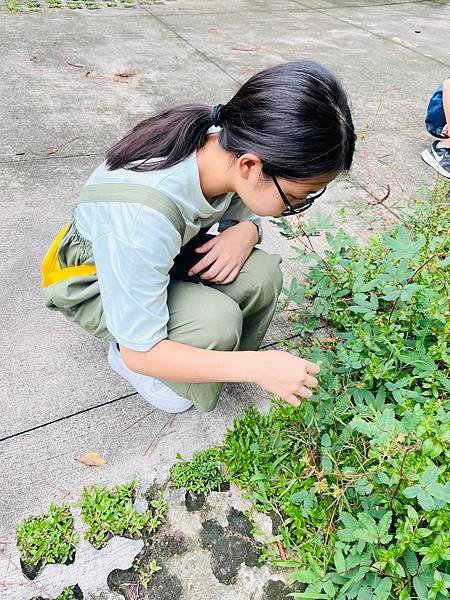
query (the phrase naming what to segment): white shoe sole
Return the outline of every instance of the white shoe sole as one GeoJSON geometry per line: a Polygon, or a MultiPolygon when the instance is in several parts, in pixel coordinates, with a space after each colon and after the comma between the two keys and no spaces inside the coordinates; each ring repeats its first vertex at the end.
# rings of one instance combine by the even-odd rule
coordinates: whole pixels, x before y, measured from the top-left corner
{"type": "Polygon", "coordinates": [[[440,165],[432,155],[428,149],[425,149],[421,154],[422,159],[430,166],[436,170],[441,176],[448,178],[450,178],[450,173],[443,169],[440,165]]]}
{"type": "Polygon", "coordinates": [[[169,413],[180,413],[190,409],[193,405],[191,401],[178,395],[159,380],[153,377],[144,375],[131,371],[124,363],[114,343],[110,343],[108,354],[108,363],[113,370],[129,382],[142,398],[156,408],[169,413]]]}

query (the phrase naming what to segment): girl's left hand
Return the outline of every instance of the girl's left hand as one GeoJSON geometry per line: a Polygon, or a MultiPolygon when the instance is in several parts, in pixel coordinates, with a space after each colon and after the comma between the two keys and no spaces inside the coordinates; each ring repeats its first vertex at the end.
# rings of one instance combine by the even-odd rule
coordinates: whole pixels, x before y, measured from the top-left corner
{"type": "Polygon", "coordinates": [[[195,275],[211,265],[211,268],[200,275],[201,278],[209,282],[219,284],[228,284],[235,280],[243,265],[251,253],[258,239],[258,234],[257,229],[253,223],[249,221],[244,221],[228,228],[196,249],[196,252],[208,252],[197,264],[192,267],[188,273],[189,277],[195,275]]]}

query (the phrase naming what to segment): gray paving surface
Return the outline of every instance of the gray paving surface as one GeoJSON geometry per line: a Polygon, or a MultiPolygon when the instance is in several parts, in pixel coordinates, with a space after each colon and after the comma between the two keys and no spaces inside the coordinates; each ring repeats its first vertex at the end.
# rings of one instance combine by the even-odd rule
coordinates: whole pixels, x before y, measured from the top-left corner
{"type": "MultiPolygon", "coordinates": [[[[391,193],[386,205],[396,211],[410,204],[418,186],[432,184],[436,175],[419,158],[429,140],[422,123],[428,96],[450,70],[450,47],[444,43],[450,28],[450,3],[445,1],[281,0],[174,0],[165,4],[143,5],[131,10],[106,8],[96,12],[62,10],[49,14],[11,13],[0,5],[1,82],[0,91],[2,138],[0,149],[0,301],[2,309],[0,400],[0,550],[9,546],[15,522],[24,516],[45,509],[51,499],[76,498],[85,483],[122,481],[133,473],[149,481],[154,477],[163,478],[178,451],[185,455],[219,441],[243,406],[251,402],[265,410],[269,401],[264,390],[252,385],[226,385],[218,409],[207,416],[193,410],[175,417],[153,412],[128,384],[108,369],[105,345],[76,330],[43,306],[39,286],[41,260],[54,234],[66,222],[81,184],[103,157],[104,150],[134,124],[152,112],[170,105],[192,101],[223,102],[253,73],[272,64],[304,56],[318,60],[339,74],[350,96],[359,137],[354,169],[348,181],[333,184],[316,210],[334,215],[340,206],[349,207],[347,228],[363,239],[373,230],[396,219],[387,208],[367,206],[371,197],[381,197],[389,184],[391,193]],[[78,457],[87,450],[99,451],[108,463],[95,471],[79,464],[78,457]]],[[[264,250],[281,254],[286,286],[293,274],[302,274],[289,245],[266,218],[264,250]]],[[[277,315],[266,337],[265,346],[292,334],[285,315],[277,315]]],[[[13,577],[14,567],[5,562],[5,579],[13,577]]],[[[8,597],[0,577],[0,598],[8,597]]]]}

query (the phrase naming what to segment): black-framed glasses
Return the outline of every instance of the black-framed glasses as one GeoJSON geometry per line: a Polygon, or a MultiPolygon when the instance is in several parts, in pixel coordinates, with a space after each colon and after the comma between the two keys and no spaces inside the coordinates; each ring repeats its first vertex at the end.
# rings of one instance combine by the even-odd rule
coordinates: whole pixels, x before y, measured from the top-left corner
{"type": "Polygon", "coordinates": [[[306,210],[311,207],[315,200],[321,196],[326,191],[327,187],[326,185],[319,193],[307,195],[304,199],[302,203],[298,206],[292,206],[281,188],[275,176],[271,176],[272,179],[283,201],[287,207],[287,209],[283,211],[281,216],[288,216],[298,214],[306,210]]]}

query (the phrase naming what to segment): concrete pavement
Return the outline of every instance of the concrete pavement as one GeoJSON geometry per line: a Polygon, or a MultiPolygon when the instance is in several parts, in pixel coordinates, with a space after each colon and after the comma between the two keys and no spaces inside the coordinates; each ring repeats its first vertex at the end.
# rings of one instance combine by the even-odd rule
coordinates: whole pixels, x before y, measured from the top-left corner
{"type": "MultiPolygon", "coordinates": [[[[192,101],[223,102],[253,73],[272,64],[300,57],[313,58],[338,73],[350,95],[359,139],[354,168],[348,180],[334,183],[315,210],[333,215],[341,205],[349,207],[347,228],[364,239],[373,228],[396,219],[388,209],[368,206],[367,199],[384,195],[387,184],[392,192],[385,204],[395,212],[410,205],[419,186],[432,184],[436,175],[419,157],[429,138],[423,127],[424,110],[434,87],[450,72],[450,47],[444,43],[449,33],[450,5],[447,1],[283,0],[175,0],[165,3],[137,5],[135,9],[105,8],[95,12],[62,10],[40,14],[8,12],[2,4],[0,11],[2,142],[0,148],[0,258],[0,300],[2,308],[2,348],[0,394],[0,537],[3,541],[4,579],[10,581],[7,596],[0,585],[0,598],[26,598],[19,574],[8,562],[14,526],[23,517],[46,509],[50,500],[76,499],[85,483],[124,481],[133,474],[147,481],[164,478],[178,451],[185,455],[220,441],[225,431],[246,404],[253,403],[265,411],[270,401],[264,390],[249,384],[227,384],[217,410],[206,415],[193,410],[175,417],[152,411],[128,384],[108,369],[105,345],[80,332],[43,306],[40,290],[40,262],[53,236],[66,221],[83,181],[101,160],[106,149],[135,123],[162,107],[192,101]],[[93,449],[104,456],[108,464],[94,471],[78,462],[79,455],[93,449]]],[[[288,258],[294,255],[289,243],[266,218],[264,250],[282,255],[286,287],[300,268],[288,258]]],[[[277,315],[263,345],[273,348],[278,340],[292,334],[285,316],[277,315]]]]}

